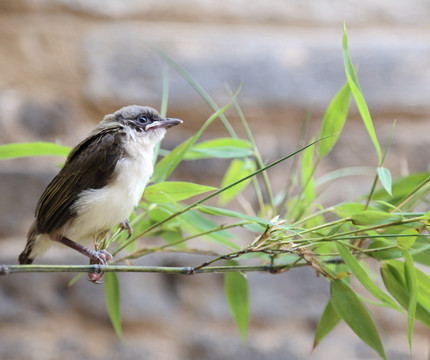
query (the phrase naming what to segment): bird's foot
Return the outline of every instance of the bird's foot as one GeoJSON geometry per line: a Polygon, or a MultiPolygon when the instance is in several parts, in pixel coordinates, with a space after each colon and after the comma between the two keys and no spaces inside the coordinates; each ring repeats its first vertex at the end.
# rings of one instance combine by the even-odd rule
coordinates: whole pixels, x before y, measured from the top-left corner
{"type": "Polygon", "coordinates": [[[120,226],[123,231],[126,227],[127,229],[128,236],[127,239],[130,238],[133,232],[133,229],[129,223],[129,221],[130,220],[126,219],[124,221],[120,223],[120,226]]]}
{"type": "MultiPolygon", "coordinates": [[[[111,254],[105,250],[92,250],[84,246],[73,241],[66,237],[62,236],[56,236],[52,235],[51,238],[53,240],[61,243],[69,247],[74,249],[80,253],[84,255],[90,259],[90,264],[107,265],[109,260],[113,259],[111,254]]],[[[89,280],[95,283],[101,283],[101,279],[103,278],[103,274],[99,271],[95,273],[89,273],[88,276],[89,280]]]]}
{"type": "Polygon", "coordinates": [[[98,251],[91,251],[90,259],[90,263],[93,264],[107,265],[109,261],[113,259],[113,257],[108,251],[104,250],[100,250],[98,251]]]}
{"type": "MultiPolygon", "coordinates": [[[[109,261],[113,259],[112,255],[107,251],[105,250],[101,250],[99,251],[91,251],[90,262],[90,264],[108,265],[108,261],[109,261]]],[[[102,279],[104,275],[104,273],[100,272],[96,272],[92,273],[88,273],[88,280],[94,283],[98,284],[102,284],[102,279]]]]}

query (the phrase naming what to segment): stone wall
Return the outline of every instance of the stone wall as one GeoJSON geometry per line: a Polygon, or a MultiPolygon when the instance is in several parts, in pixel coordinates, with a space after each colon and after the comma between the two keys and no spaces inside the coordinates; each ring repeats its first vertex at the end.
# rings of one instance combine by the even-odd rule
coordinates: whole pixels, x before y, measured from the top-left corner
{"type": "MultiPolygon", "coordinates": [[[[426,0],[395,1],[320,1],[156,0],[0,0],[0,144],[18,141],[54,141],[73,146],[106,114],[124,105],[135,103],[160,107],[163,74],[168,68],[169,88],[168,115],[182,118],[186,122],[165,138],[164,147],[172,147],[193,133],[212,112],[191,86],[152,49],[159,48],[190,72],[220,106],[229,101],[226,83],[234,90],[243,83],[239,101],[261,147],[265,159],[274,159],[295,149],[303,122],[310,117],[310,137],[316,133],[327,104],[345,80],[342,56],[342,20],[347,22],[351,55],[382,144],[386,146],[394,119],[397,124],[387,164],[394,174],[428,170],[428,140],[430,101],[430,46],[427,29],[430,9],[426,0]]],[[[54,359],[85,358],[212,359],[302,359],[309,355],[315,323],[328,297],[326,284],[310,271],[301,270],[283,275],[284,279],[250,275],[253,319],[248,347],[243,347],[231,323],[222,293],[222,283],[215,275],[195,279],[152,276],[122,278],[126,334],[132,346],[124,347],[111,332],[104,309],[102,289],[80,282],[71,288],[67,287],[68,276],[11,276],[0,280],[0,359],[54,359]]],[[[57,159],[22,159],[0,162],[0,263],[14,263],[21,249],[37,198],[56,170],[57,159]]],[[[322,166],[322,172],[345,166],[375,166],[377,159],[354,105],[344,133],[334,151],[322,166]]],[[[311,358],[363,358],[368,349],[342,327],[311,358]],[[340,349],[338,340],[342,335],[345,344],[340,349]]],[[[405,358],[407,353],[404,327],[380,314],[390,338],[391,358],[405,358]]],[[[216,182],[226,165],[217,163],[202,176],[201,167],[190,164],[175,175],[216,182]]],[[[345,187],[346,196],[368,189],[372,180],[368,180],[345,187]]],[[[425,336],[418,326],[416,348],[426,347],[425,336]]],[[[58,263],[54,256],[65,257],[64,252],[53,250],[44,261],[58,263]]],[[[223,134],[222,124],[212,126],[208,137],[223,134]]],[[[176,258],[151,259],[154,264],[176,262],[176,258]]],[[[238,117],[230,110],[229,115],[234,126],[239,127],[238,117]]],[[[275,174],[276,183],[282,186],[283,169],[275,174]]],[[[80,263],[83,259],[72,257],[70,262],[80,263]]]]}

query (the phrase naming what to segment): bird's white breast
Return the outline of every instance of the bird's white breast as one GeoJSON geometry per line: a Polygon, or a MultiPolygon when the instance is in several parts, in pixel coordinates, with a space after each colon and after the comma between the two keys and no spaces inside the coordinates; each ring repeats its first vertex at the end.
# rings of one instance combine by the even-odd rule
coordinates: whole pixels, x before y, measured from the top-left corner
{"type": "Polygon", "coordinates": [[[112,180],[104,187],[100,189],[92,189],[84,190],[80,195],[75,205],[75,209],[77,213],[77,217],[64,232],[64,235],[77,242],[86,242],[92,240],[93,236],[114,226],[127,219],[130,214],[141,199],[144,189],[153,171],[153,146],[136,142],[132,142],[127,145],[127,152],[130,155],[119,160],[116,166],[112,180]]]}

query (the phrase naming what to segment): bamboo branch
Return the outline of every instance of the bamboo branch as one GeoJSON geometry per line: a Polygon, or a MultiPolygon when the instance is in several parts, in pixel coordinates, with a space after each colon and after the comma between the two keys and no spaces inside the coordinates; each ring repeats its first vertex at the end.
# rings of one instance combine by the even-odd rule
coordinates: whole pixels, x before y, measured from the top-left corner
{"type": "Polygon", "coordinates": [[[307,264],[292,264],[266,265],[216,266],[199,268],[190,266],[182,267],[148,266],[135,266],[113,265],[99,265],[95,264],[93,265],[0,265],[0,275],[7,275],[15,273],[22,273],[35,272],[39,273],[54,272],[80,272],[93,273],[116,272],[152,273],[174,274],[191,275],[202,273],[214,273],[237,272],[262,272],[277,273],[293,267],[305,266],[307,264]]]}

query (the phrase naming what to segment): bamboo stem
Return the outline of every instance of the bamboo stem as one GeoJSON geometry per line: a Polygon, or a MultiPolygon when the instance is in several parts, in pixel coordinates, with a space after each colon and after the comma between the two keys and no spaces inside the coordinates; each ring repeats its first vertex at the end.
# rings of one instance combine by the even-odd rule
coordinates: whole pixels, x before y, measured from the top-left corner
{"type": "Polygon", "coordinates": [[[96,265],[0,265],[0,275],[7,275],[17,273],[24,273],[71,272],[101,273],[108,272],[123,272],[146,273],[180,274],[187,275],[192,275],[202,273],[215,273],[238,272],[263,272],[276,273],[291,267],[299,267],[306,264],[292,264],[268,265],[256,265],[224,266],[216,266],[199,268],[190,266],[182,267],[148,266],[104,265],[96,265]]]}

